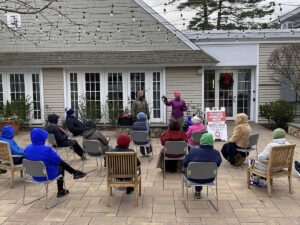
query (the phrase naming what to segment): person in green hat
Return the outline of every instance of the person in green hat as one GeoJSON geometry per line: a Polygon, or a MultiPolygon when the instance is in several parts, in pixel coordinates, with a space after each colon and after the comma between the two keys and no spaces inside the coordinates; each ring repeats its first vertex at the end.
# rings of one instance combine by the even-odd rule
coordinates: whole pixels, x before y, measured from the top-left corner
{"type": "MultiPolygon", "coordinates": [[[[198,147],[192,148],[189,153],[185,157],[184,162],[183,160],[183,165],[186,169],[190,162],[214,162],[219,166],[221,165],[222,159],[220,154],[218,150],[214,149],[213,144],[213,135],[210,133],[206,133],[204,134],[203,134],[200,140],[200,146],[198,147]]],[[[201,194],[202,186],[196,186],[195,188],[195,192],[194,196],[197,200],[201,198],[201,194]]],[[[203,184],[212,182],[215,179],[205,179],[201,180],[191,180],[191,181],[199,183],[203,183],[203,184]]]]}

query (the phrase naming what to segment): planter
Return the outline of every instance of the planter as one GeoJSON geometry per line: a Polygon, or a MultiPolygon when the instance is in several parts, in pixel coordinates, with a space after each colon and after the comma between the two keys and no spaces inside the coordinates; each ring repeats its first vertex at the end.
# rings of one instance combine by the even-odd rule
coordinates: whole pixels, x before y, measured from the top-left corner
{"type": "Polygon", "coordinates": [[[14,129],[16,135],[19,131],[19,127],[20,127],[18,122],[10,120],[7,120],[0,123],[0,129],[2,129],[2,127],[7,126],[12,126],[14,129]]]}
{"type": "Polygon", "coordinates": [[[121,126],[132,126],[133,124],[133,118],[131,117],[123,117],[125,118],[119,117],[118,120],[118,125],[121,126]]]}

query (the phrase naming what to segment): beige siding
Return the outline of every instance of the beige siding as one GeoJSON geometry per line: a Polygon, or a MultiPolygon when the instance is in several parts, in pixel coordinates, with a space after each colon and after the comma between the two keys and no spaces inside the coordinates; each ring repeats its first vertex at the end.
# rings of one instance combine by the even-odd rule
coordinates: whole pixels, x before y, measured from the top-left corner
{"type": "Polygon", "coordinates": [[[43,77],[44,93],[45,115],[45,119],[47,119],[48,114],[53,113],[60,115],[63,119],[64,115],[64,88],[63,69],[61,68],[46,68],[44,69],[43,70],[43,77]]]}
{"type": "MultiPolygon", "coordinates": [[[[180,90],[182,99],[186,101],[186,103],[191,104],[201,104],[202,100],[202,77],[200,73],[199,75],[199,70],[201,73],[201,68],[197,67],[182,67],[178,68],[166,68],[166,93],[168,98],[170,99],[174,98],[173,94],[174,90],[180,90]]],[[[171,107],[167,107],[167,118],[169,118],[171,113],[171,107]]]]}
{"type": "MultiPolygon", "coordinates": [[[[278,100],[281,98],[280,87],[280,83],[277,82],[272,79],[275,75],[273,71],[269,70],[267,66],[268,60],[273,51],[278,48],[282,46],[282,44],[260,44],[259,51],[259,83],[258,104],[260,105],[273,101],[278,100]]],[[[297,116],[296,120],[300,120],[300,105],[298,104],[297,116]]],[[[259,117],[259,122],[267,122],[263,118],[259,117]]]]}

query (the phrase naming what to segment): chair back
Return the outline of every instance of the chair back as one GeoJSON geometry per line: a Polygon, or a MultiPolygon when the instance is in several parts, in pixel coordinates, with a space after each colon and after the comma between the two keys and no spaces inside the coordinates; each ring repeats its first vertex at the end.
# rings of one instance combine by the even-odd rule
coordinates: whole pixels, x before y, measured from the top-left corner
{"type": "Polygon", "coordinates": [[[191,138],[192,141],[195,142],[200,143],[200,140],[203,134],[207,133],[207,131],[195,131],[197,132],[193,132],[191,138]]]}
{"type": "Polygon", "coordinates": [[[1,164],[11,165],[15,165],[13,163],[10,147],[8,143],[1,141],[0,142],[0,160],[1,164]]]}
{"type": "Polygon", "coordinates": [[[257,145],[259,137],[259,134],[254,134],[249,136],[247,148],[251,148],[253,146],[257,145]]]}
{"type": "Polygon", "coordinates": [[[165,154],[185,154],[186,152],[186,143],[183,141],[166,141],[165,144],[164,148],[165,154]]]}
{"type": "Polygon", "coordinates": [[[58,147],[55,137],[55,135],[50,133],[49,132],[47,140],[49,145],[51,145],[51,147],[56,148],[58,147]]]}
{"type": "Polygon", "coordinates": [[[149,132],[147,131],[131,131],[131,138],[134,144],[135,143],[148,143],[150,141],[149,132]]]}
{"type": "Polygon", "coordinates": [[[137,153],[135,152],[106,152],[106,159],[107,175],[107,179],[109,180],[113,178],[135,178],[137,175],[137,153]]]}
{"type": "Polygon", "coordinates": [[[101,155],[103,155],[102,146],[100,142],[101,141],[96,140],[92,140],[84,139],[83,142],[83,146],[84,150],[88,155],[93,156],[97,155],[97,154],[101,153],[101,155]]]}
{"type": "Polygon", "coordinates": [[[26,174],[27,174],[33,177],[48,177],[46,168],[44,162],[40,161],[35,161],[23,159],[23,166],[26,174]]]}
{"type": "Polygon", "coordinates": [[[273,170],[271,169],[278,169],[276,168],[287,169],[291,172],[292,170],[293,157],[294,155],[295,144],[293,145],[288,145],[276,146],[272,148],[269,159],[268,166],[268,170],[271,171],[273,170]]]}
{"type": "Polygon", "coordinates": [[[214,162],[190,162],[188,165],[186,173],[186,177],[189,179],[207,179],[216,178],[218,169],[217,164],[214,162]]]}

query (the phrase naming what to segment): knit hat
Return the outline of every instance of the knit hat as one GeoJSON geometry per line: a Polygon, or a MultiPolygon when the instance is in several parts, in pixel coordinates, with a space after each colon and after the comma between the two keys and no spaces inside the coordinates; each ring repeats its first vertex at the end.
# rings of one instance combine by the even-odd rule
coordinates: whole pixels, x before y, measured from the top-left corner
{"type": "Polygon", "coordinates": [[[278,128],[274,130],[272,134],[272,138],[275,139],[285,138],[286,134],[285,130],[281,129],[282,128],[278,128]]]}
{"type": "Polygon", "coordinates": [[[73,109],[69,109],[67,112],[68,117],[69,116],[72,116],[75,112],[75,110],[73,109]]]}
{"type": "Polygon", "coordinates": [[[59,116],[55,114],[52,114],[48,115],[48,122],[50,123],[57,124],[58,122],[59,116]]]}
{"type": "Polygon", "coordinates": [[[180,97],[180,92],[178,91],[174,91],[174,93],[173,93],[175,97],[180,97]]]}
{"type": "Polygon", "coordinates": [[[210,133],[206,133],[204,134],[203,134],[200,140],[200,144],[202,145],[206,145],[213,146],[213,135],[210,133]]]}
{"type": "Polygon", "coordinates": [[[139,112],[137,115],[137,120],[146,120],[147,118],[145,113],[143,112],[139,112]]]}
{"type": "Polygon", "coordinates": [[[192,123],[195,124],[200,124],[201,123],[201,119],[197,116],[193,116],[195,117],[192,117],[192,123]]]}
{"type": "Polygon", "coordinates": [[[130,144],[130,140],[131,141],[129,136],[127,135],[120,135],[117,139],[117,143],[118,147],[123,148],[128,148],[130,144]]]}

